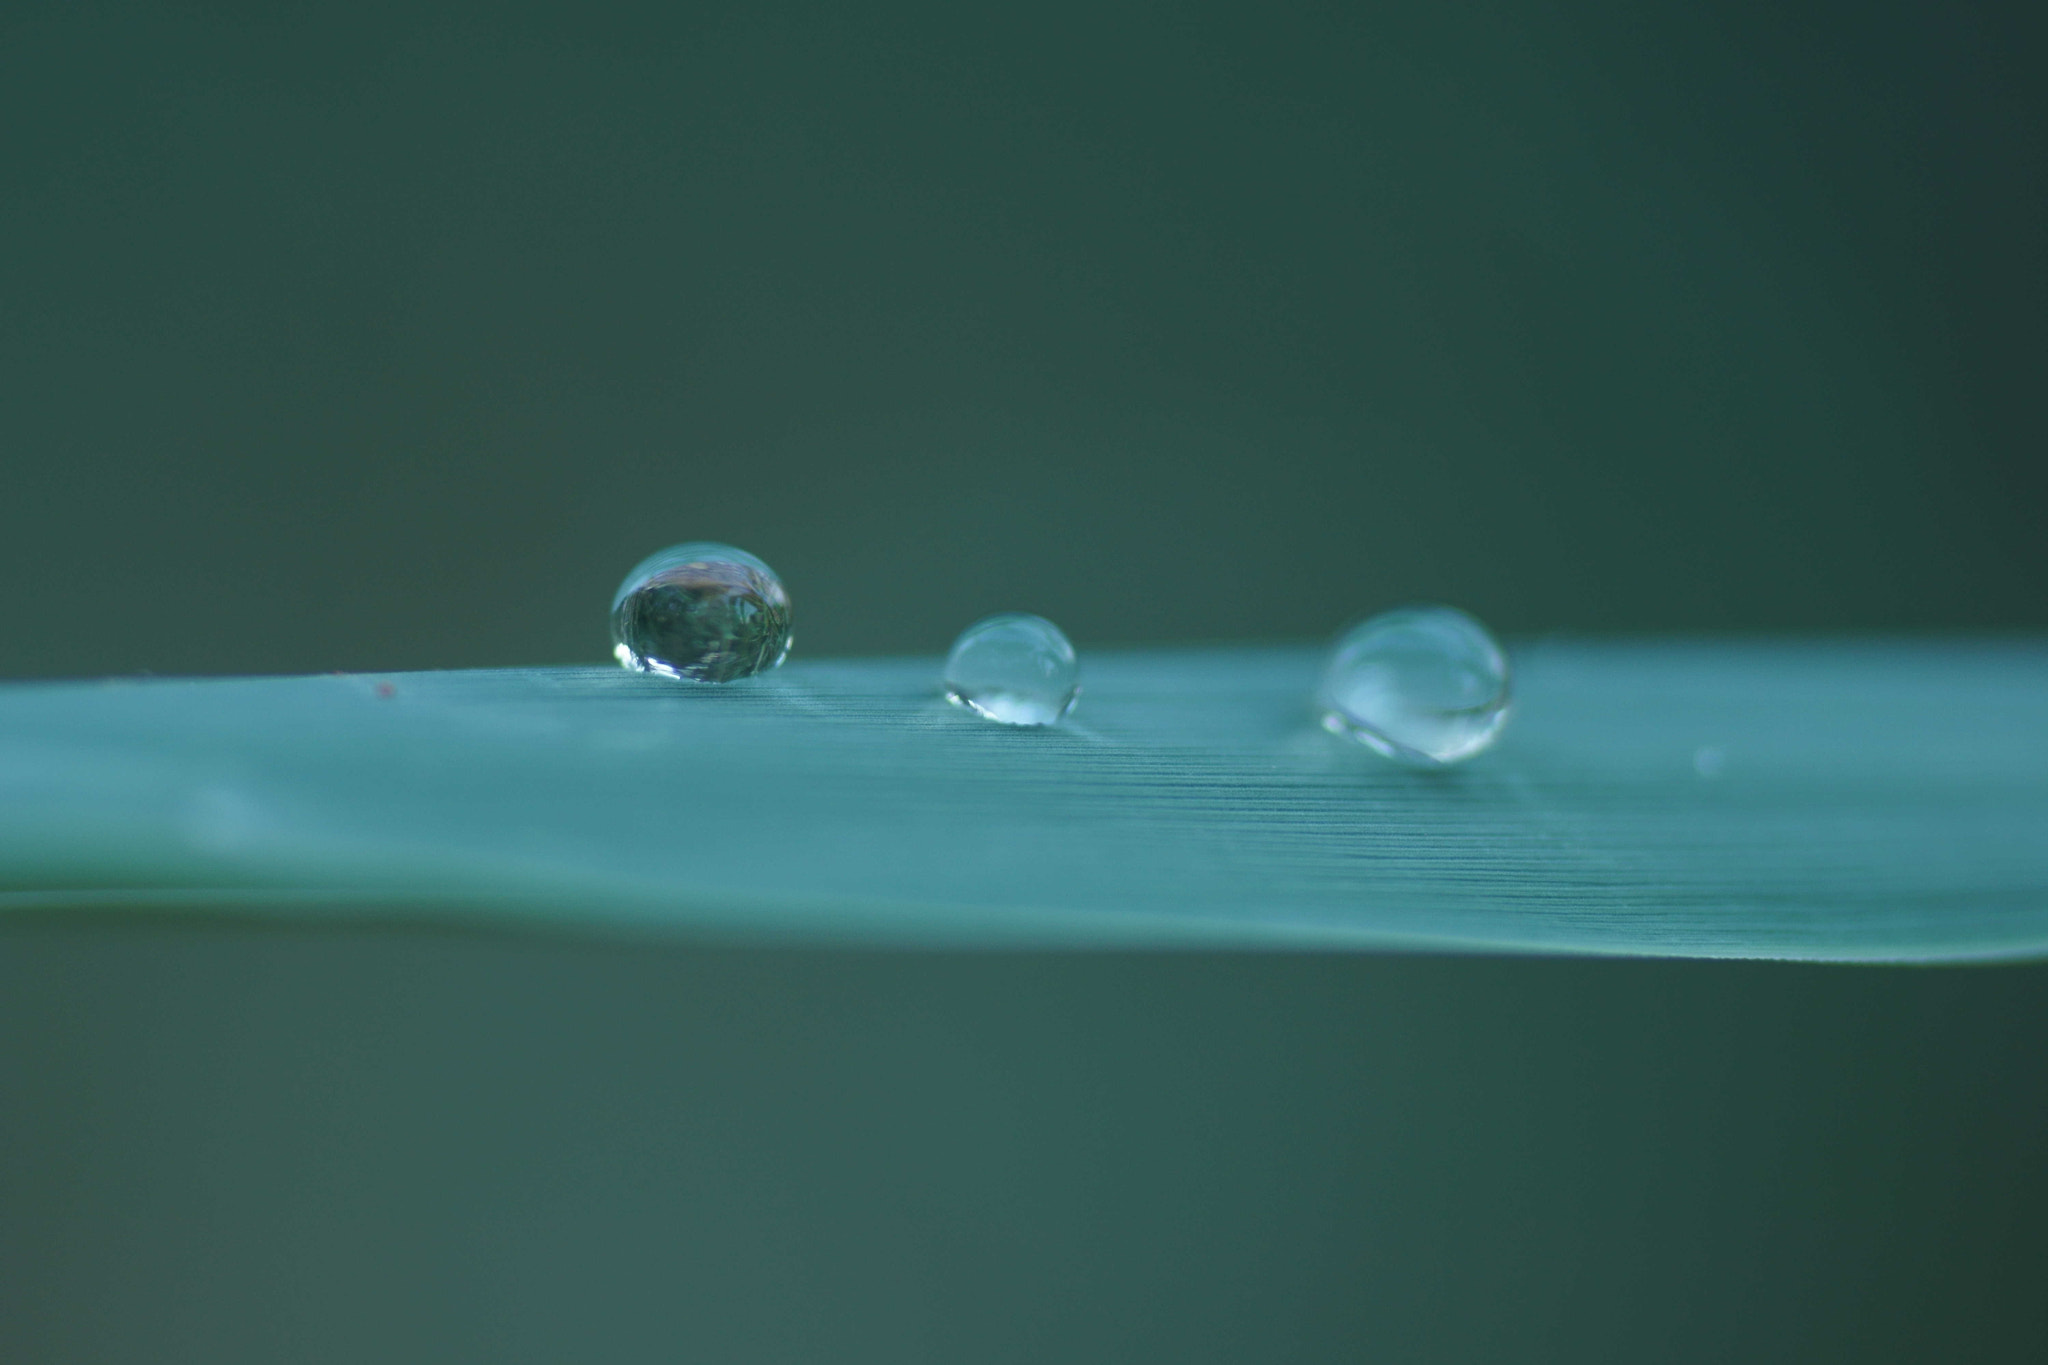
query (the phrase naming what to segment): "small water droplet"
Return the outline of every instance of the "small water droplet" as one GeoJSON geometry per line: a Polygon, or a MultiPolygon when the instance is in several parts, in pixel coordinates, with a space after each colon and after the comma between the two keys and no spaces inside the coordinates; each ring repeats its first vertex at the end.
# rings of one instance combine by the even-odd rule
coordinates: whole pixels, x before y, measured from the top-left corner
{"type": "Polygon", "coordinates": [[[1708,745],[1697,748],[1693,756],[1693,767],[1700,778],[1711,780],[1719,777],[1725,769],[1726,761],[1725,751],[1718,745],[1708,745]]]}
{"type": "Polygon", "coordinates": [[[944,686],[947,699],[993,721],[1016,726],[1049,726],[1057,723],[1072,709],[1078,694],[1078,661],[1073,645],[1058,627],[1039,616],[1021,613],[1000,613],[974,623],[957,638],[945,665],[944,686]]]}
{"type": "Polygon", "coordinates": [[[625,579],[614,598],[610,618],[615,657],[626,668],[684,680],[723,683],[745,678],[782,664],[790,648],[791,605],[781,581],[763,561],[732,546],[710,542],[691,542],[667,548],[643,560],[625,579]]]}
{"type": "Polygon", "coordinates": [[[1509,665],[1503,650],[1481,623],[1462,611],[1442,606],[1416,606],[1382,613],[1347,631],[1335,645],[1318,694],[1325,728],[1351,737],[1393,759],[1425,768],[1469,759],[1492,744],[1506,723],[1510,701],[1509,665]]]}

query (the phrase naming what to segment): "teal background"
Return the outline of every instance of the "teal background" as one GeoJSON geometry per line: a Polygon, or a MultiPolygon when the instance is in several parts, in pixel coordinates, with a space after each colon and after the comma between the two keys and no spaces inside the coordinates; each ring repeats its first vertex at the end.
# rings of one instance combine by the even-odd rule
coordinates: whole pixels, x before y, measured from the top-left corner
{"type": "Polygon", "coordinates": [[[0,1080],[16,1118],[0,1127],[0,1345],[10,1360],[293,1361],[1821,1361],[2030,1360],[2047,1339],[2044,1055],[2048,1008],[2036,970],[1889,971],[1780,965],[1284,955],[852,955],[660,950],[559,941],[14,923],[0,943],[0,1080]]]}
{"type": "MultiPolygon", "coordinates": [[[[1004,607],[1051,615],[1081,644],[1323,636],[1350,617],[1417,596],[1454,600],[1507,632],[1988,631],[2047,627],[2043,20],[2026,5],[1652,3],[927,7],[13,4],[0,9],[0,677],[454,667],[602,659],[605,603],[628,566],[665,542],[715,536],[762,554],[790,583],[800,653],[940,652],[967,621],[1004,607]]],[[[1407,957],[810,955],[387,931],[314,933],[102,917],[0,924],[0,1360],[2013,1360],[2044,1356],[2044,972],[1407,957]]]]}
{"type": "Polygon", "coordinates": [[[941,652],[959,627],[997,608],[1048,614],[1081,643],[1324,636],[1350,617],[1412,597],[1452,599],[1509,632],[2043,626],[2044,226],[2041,20],[2031,6],[1653,2],[1648,4],[891,6],[11,5],[0,18],[0,584],[0,675],[356,669],[560,662],[604,657],[603,607],[626,569],[659,545],[702,536],[741,543],[780,569],[795,596],[800,653],[941,652]]]}

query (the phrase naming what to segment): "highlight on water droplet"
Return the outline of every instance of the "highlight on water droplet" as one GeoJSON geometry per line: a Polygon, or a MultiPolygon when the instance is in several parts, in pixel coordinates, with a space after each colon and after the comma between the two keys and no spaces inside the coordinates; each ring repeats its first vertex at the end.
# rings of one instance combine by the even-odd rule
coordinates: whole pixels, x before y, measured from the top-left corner
{"type": "Polygon", "coordinates": [[[944,666],[944,691],[948,700],[992,721],[1014,726],[1049,726],[1057,723],[1072,709],[1078,695],[1078,660],[1073,645],[1056,625],[1038,616],[1022,613],[1002,613],[984,618],[967,628],[957,639],[944,666]]]}
{"type": "Polygon", "coordinates": [[[642,561],[629,573],[613,599],[610,617],[615,656],[624,668],[685,680],[718,683],[740,680],[782,664],[791,646],[791,603],[781,581],[763,561],[732,546],[711,542],[691,542],[664,549],[642,561]]]}
{"type": "Polygon", "coordinates": [[[1492,745],[1504,727],[1510,710],[1510,672],[1505,652],[1482,624],[1466,613],[1447,606],[1410,606],[1380,614],[1343,633],[1334,646],[1317,696],[1324,726],[1400,762],[1422,767],[1444,766],[1470,758],[1492,745]]]}

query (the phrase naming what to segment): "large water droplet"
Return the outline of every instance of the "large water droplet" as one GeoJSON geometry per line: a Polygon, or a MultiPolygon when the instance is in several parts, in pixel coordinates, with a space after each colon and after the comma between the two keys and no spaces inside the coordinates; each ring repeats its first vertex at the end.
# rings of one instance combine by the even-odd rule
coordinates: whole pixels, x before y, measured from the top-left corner
{"type": "Polygon", "coordinates": [[[993,721],[1017,726],[1047,726],[1055,724],[1071,709],[1078,694],[1078,660],[1071,642],[1053,623],[1035,615],[1003,612],[980,620],[960,634],[948,658],[943,678],[947,699],[993,721]]]}
{"type": "Polygon", "coordinates": [[[1503,650],[1481,623],[1462,611],[1442,606],[1416,606],[1389,611],[1352,628],[1337,640],[1319,692],[1325,728],[1354,738],[1388,757],[1419,766],[1437,766],[1465,760],[1489,747],[1506,723],[1510,701],[1509,665],[1503,650]]]}
{"type": "Polygon", "coordinates": [[[614,598],[610,618],[616,657],[625,668],[695,681],[729,683],[781,665],[790,647],[791,606],[782,582],[763,561],[732,546],[710,542],[692,542],[667,548],[643,560],[625,579],[614,598]]]}

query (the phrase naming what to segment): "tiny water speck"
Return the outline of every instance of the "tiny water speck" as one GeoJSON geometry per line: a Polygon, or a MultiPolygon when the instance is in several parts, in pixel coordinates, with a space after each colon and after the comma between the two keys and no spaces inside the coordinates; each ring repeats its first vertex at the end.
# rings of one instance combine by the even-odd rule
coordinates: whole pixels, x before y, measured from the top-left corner
{"type": "Polygon", "coordinates": [[[1467,759],[1488,748],[1504,728],[1510,709],[1510,672],[1505,652],[1482,624],[1465,612],[1442,606],[1414,606],[1382,613],[1347,631],[1334,645],[1318,696],[1324,726],[1400,762],[1423,767],[1443,766],[1467,759]]]}
{"type": "Polygon", "coordinates": [[[1708,745],[1697,748],[1693,756],[1693,767],[1700,778],[1710,780],[1718,778],[1725,771],[1726,759],[1725,751],[1718,745],[1708,745]]]}
{"type": "Polygon", "coordinates": [[[781,581],[762,560],[732,546],[710,542],[689,542],[652,554],[633,569],[614,596],[610,616],[615,656],[624,668],[683,680],[722,683],[746,678],[782,664],[791,645],[791,603],[781,581]]]}
{"type": "Polygon", "coordinates": [[[943,687],[948,700],[990,720],[1014,726],[1048,726],[1056,724],[1071,710],[1078,695],[1078,660],[1073,645],[1055,624],[1035,615],[1003,612],[980,620],[959,635],[946,662],[943,687]]]}

